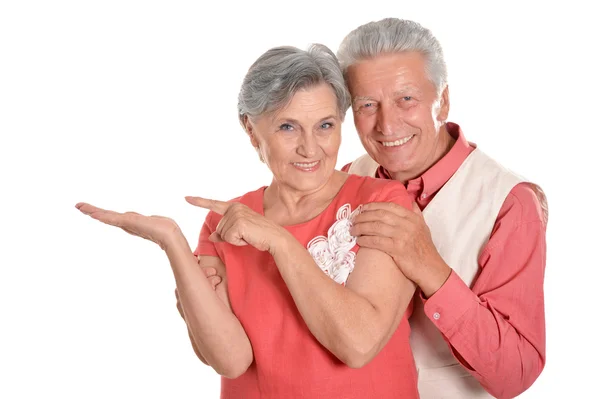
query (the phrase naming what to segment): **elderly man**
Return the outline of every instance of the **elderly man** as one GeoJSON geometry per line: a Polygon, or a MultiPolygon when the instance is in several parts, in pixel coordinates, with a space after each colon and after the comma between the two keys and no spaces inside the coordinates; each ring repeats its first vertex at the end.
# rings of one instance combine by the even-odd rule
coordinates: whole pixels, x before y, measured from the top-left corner
{"type": "Polygon", "coordinates": [[[545,364],[545,326],[543,285],[545,265],[547,208],[544,194],[539,187],[504,168],[467,140],[458,124],[448,122],[449,98],[446,68],[441,46],[431,32],[413,21],[385,19],[360,26],[346,36],[337,52],[352,96],[352,109],[356,128],[367,153],[343,168],[350,173],[400,180],[414,199],[413,213],[389,203],[368,204],[357,218],[351,232],[359,237],[358,245],[383,250],[392,256],[402,272],[420,288],[411,319],[411,342],[419,374],[419,391],[423,399],[456,398],[511,398],[525,391],[539,376],[545,364]]]}

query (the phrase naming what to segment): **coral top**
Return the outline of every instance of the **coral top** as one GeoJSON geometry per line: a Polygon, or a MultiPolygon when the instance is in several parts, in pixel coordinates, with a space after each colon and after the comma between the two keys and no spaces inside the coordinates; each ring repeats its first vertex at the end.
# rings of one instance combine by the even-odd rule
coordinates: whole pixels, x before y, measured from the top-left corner
{"type": "MultiPolygon", "coordinates": [[[[407,310],[396,332],[379,354],[367,365],[359,369],[352,369],[341,362],[314,338],[300,314],[270,254],[259,251],[250,246],[238,247],[225,243],[213,243],[207,239],[215,229],[221,216],[209,211],[201,232],[195,255],[218,256],[226,266],[229,296],[232,308],[247,333],[253,348],[254,361],[245,374],[236,379],[222,378],[221,399],[302,399],[336,398],[377,399],[418,398],[416,369],[409,343],[410,328],[407,319],[411,310],[407,310]]],[[[318,266],[336,282],[343,284],[352,270],[356,251],[355,238],[347,234],[352,218],[361,205],[370,202],[388,201],[410,208],[410,201],[406,190],[400,182],[350,175],[335,198],[323,212],[308,222],[286,227],[310,252],[318,266]]],[[[263,214],[263,196],[266,186],[232,200],[246,205],[258,213],[263,214]]]]}

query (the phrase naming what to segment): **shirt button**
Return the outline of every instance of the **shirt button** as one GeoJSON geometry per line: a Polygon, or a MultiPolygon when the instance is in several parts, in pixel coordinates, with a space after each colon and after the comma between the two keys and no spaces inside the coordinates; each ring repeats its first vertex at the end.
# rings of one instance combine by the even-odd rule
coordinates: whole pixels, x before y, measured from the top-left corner
{"type": "Polygon", "coordinates": [[[437,320],[440,318],[440,314],[437,312],[436,311],[433,315],[433,317],[436,321],[437,320]]]}
{"type": "Polygon", "coordinates": [[[422,199],[428,198],[427,197],[427,193],[422,193],[421,198],[422,199]]]}

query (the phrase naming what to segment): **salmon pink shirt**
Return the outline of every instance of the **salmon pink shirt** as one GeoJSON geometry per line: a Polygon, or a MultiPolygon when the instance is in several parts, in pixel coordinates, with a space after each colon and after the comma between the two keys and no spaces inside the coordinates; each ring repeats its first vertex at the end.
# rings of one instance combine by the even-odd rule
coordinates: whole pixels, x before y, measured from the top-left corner
{"type": "MultiPolygon", "coordinates": [[[[235,379],[222,378],[221,398],[228,399],[379,399],[418,398],[416,369],[409,343],[410,328],[407,319],[410,309],[405,314],[399,326],[388,343],[372,361],[360,369],[352,369],[340,361],[315,339],[301,316],[270,254],[259,251],[250,246],[238,247],[225,243],[214,243],[208,240],[222,217],[210,211],[206,218],[195,254],[205,256],[218,256],[226,266],[229,296],[233,312],[240,321],[252,345],[254,360],[246,373],[235,379]]],[[[359,248],[353,243],[346,245],[343,236],[349,221],[363,203],[379,201],[388,201],[410,208],[410,200],[404,186],[400,182],[350,175],[335,198],[323,212],[308,222],[285,227],[311,254],[322,260],[313,265],[329,272],[333,284],[344,283],[359,248]],[[324,260],[329,250],[338,253],[337,269],[324,260]]],[[[233,200],[248,206],[259,214],[263,214],[263,197],[266,186],[233,200]]]]}

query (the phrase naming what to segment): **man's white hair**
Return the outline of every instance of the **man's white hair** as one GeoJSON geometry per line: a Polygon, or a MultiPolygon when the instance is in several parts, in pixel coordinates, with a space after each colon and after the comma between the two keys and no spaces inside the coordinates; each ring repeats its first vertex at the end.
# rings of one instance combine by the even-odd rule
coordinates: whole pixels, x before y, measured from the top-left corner
{"type": "Polygon", "coordinates": [[[447,84],[447,69],[441,45],[431,32],[414,21],[392,18],[388,18],[368,23],[358,27],[347,35],[343,40],[337,53],[339,61],[345,76],[349,67],[362,60],[370,59],[382,54],[409,52],[419,52],[425,56],[427,62],[426,72],[430,80],[434,85],[439,96],[447,84]]]}

